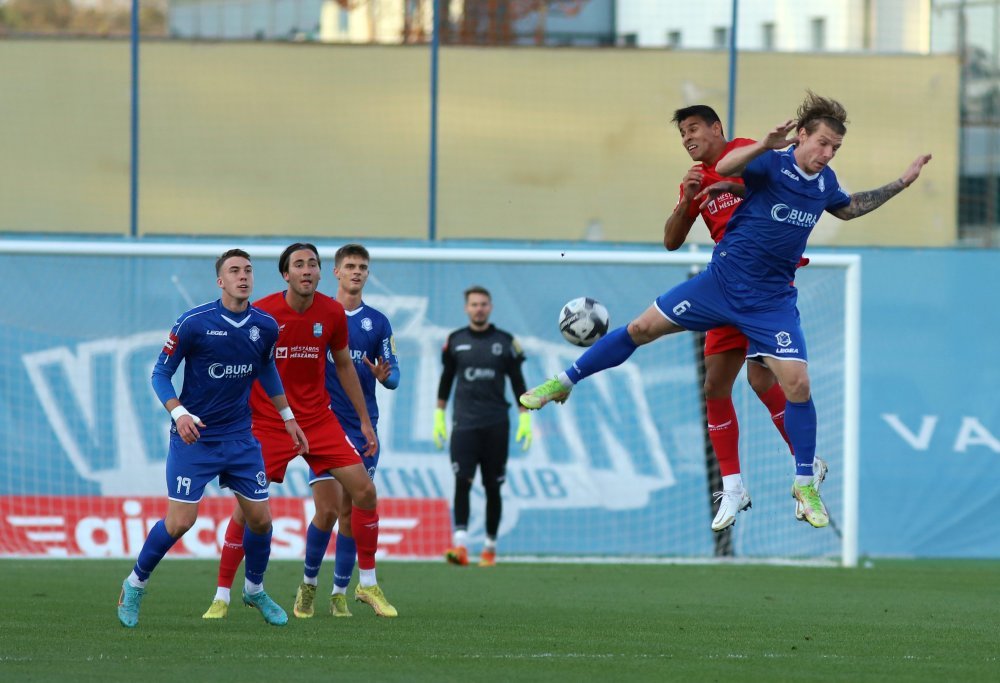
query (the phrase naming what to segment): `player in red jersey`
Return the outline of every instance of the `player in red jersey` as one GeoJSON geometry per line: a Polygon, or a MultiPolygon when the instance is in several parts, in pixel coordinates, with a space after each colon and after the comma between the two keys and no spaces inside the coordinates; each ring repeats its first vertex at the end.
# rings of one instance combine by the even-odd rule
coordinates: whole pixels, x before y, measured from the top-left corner
{"type": "MultiPolygon", "coordinates": [[[[737,138],[727,142],[719,116],[710,106],[695,105],[676,110],[672,121],[678,125],[683,146],[695,163],[682,179],[678,203],[665,223],[663,243],[668,250],[676,250],[683,244],[696,218],[701,215],[715,243],[723,238],[729,220],[744,195],[742,179],[722,177],[716,170],[716,163],[731,150],[755,143],[751,139],[737,138]]],[[[746,359],[748,340],[736,327],[726,326],[710,330],[706,333],[704,390],[709,437],[718,461],[723,481],[723,491],[715,494],[720,504],[711,529],[718,532],[734,524],[736,515],[751,506],[751,499],[742,481],[738,450],[739,434],[738,422],[732,399],[733,386],[746,359]]],[[[754,391],[767,408],[776,427],[791,450],[791,446],[784,427],[786,397],[771,371],[761,363],[752,361],[747,364],[747,378],[754,391]]],[[[826,473],[826,464],[817,458],[813,484],[818,487],[826,473]]],[[[805,517],[796,504],[796,517],[801,520],[805,517]]]]}
{"type": "MultiPolygon", "coordinates": [[[[280,326],[274,357],[291,409],[309,441],[309,452],[303,456],[314,472],[329,472],[352,497],[351,529],[356,542],[360,577],[354,598],[371,605],[379,616],[397,617],[397,610],[387,601],[376,581],[375,560],[378,538],[377,494],[356,446],[367,456],[377,451],[377,440],[349,350],[347,321],[343,305],[316,290],[321,275],[320,260],[316,246],[296,242],[285,249],[279,259],[279,269],[289,288],[265,297],[253,305],[270,314],[280,326]],[[333,358],[342,387],[359,416],[365,444],[351,444],[330,408],[330,399],[325,386],[327,350],[333,358]]],[[[298,455],[289,445],[282,418],[262,393],[261,387],[255,384],[251,397],[254,435],[261,443],[268,480],[281,483],[290,461],[298,455]]],[[[216,596],[204,618],[223,618],[227,613],[229,588],[244,553],[241,545],[243,518],[237,507],[225,535],[216,596]]],[[[321,510],[336,510],[339,502],[338,489],[328,480],[329,484],[312,487],[317,511],[306,534],[325,534],[328,539],[336,517],[322,514],[321,510]]],[[[296,598],[294,615],[303,619],[313,616],[313,599],[316,587],[316,570],[310,574],[310,562],[307,556],[303,580],[296,598]]]]}

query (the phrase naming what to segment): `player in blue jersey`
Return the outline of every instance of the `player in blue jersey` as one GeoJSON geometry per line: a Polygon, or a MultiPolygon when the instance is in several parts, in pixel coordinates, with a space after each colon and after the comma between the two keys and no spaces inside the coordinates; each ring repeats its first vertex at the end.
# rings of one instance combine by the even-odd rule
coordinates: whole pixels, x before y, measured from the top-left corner
{"type": "Polygon", "coordinates": [[[147,536],[131,574],[124,580],[118,606],[118,618],[125,627],[136,627],[148,577],[176,541],[194,525],[205,486],[218,475],[221,484],[233,490],[247,520],[243,543],[246,550],[246,577],[243,595],[244,603],[260,610],[266,622],[275,626],[287,623],[287,614],[263,591],[263,577],[270,556],[271,518],[268,502],[268,486],[260,445],[251,433],[250,390],[255,379],[259,379],[284,421],[290,444],[305,454],[309,446],[289,407],[272,357],[279,327],[271,316],[248,305],[253,286],[253,271],[248,253],[234,248],[222,254],[216,262],[217,283],[222,291],[221,299],[194,308],[178,318],[152,371],[152,387],[172,419],[166,467],[168,510],[165,518],[158,521],[147,536]],[[179,400],[171,380],[181,362],[185,361],[183,388],[179,400]]]}
{"type": "Polygon", "coordinates": [[[575,384],[587,376],[622,363],[640,346],[663,336],[685,330],[708,330],[724,325],[736,325],[750,340],[747,358],[760,358],[773,371],[787,397],[785,426],[795,454],[796,474],[792,492],[808,522],[817,528],[829,524],[828,514],[813,483],[817,422],[808,376],[806,344],[796,307],[797,291],[791,283],[810,233],[824,210],[846,221],[873,211],[914,182],[931,155],[919,155],[898,179],[878,189],[850,194],[843,190],[829,164],[841,146],[846,130],[847,113],[837,101],[810,93],[797,112],[797,118],[777,126],[756,143],[732,150],[715,165],[719,175],[743,177],[747,194],[729,222],[706,270],[662,295],[638,318],[606,335],[562,374],[524,393],[519,401],[528,409],[538,409],[550,401],[564,402],[575,384]]]}
{"type": "MultiPolygon", "coordinates": [[[[348,320],[350,353],[360,382],[373,428],[377,428],[378,410],[376,399],[376,382],[389,389],[397,389],[400,375],[391,326],[386,316],[363,301],[362,293],[368,278],[370,258],[368,250],[360,244],[345,244],[335,253],[334,274],[338,281],[337,301],[343,305],[348,320]]],[[[310,483],[314,488],[316,507],[314,522],[320,532],[307,535],[306,565],[317,574],[328,545],[334,522],[338,522],[334,568],[334,580],[330,603],[330,613],[337,618],[352,616],[347,606],[346,591],[355,566],[357,551],[351,528],[352,498],[328,472],[320,474],[312,473],[310,483]]],[[[331,401],[331,408],[352,443],[362,445],[365,441],[361,428],[361,420],[342,387],[332,357],[328,355],[326,369],[326,385],[331,401]]],[[[373,480],[379,459],[381,439],[378,447],[372,455],[362,454],[362,462],[373,480]]],[[[303,580],[316,582],[316,574],[303,580]]]]}

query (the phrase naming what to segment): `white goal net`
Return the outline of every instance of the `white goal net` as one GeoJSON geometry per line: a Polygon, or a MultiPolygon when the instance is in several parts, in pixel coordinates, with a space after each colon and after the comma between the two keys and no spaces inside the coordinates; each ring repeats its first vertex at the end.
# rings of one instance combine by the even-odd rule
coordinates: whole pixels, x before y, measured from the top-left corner
{"type": "MultiPolygon", "coordinates": [[[[168,417],[150,390],[149,373],[172,321],[186,308],[218,297],[213,264],[217,254],[236,245],[252,253],[256,272],[255,298],[284,288],[275,264],[282,244],[205,244],[0,240],[0,290],[6,303],[0,315],[0,464],[8,476],[0,484],[0,555],[134,556],[150,524],[161,514],[168,417]]],[[[585,380],[564,406],[550,406],[534,415],[534,442],[526,453],[512,440],[499,548],[504,556],[678,560],[717,558],[721,549],[709,527],[713,514],[697,361],[701,351],[691,334],[678,334],[639,349],[626,364],[585,380]]],[[[403,379],[397,391],[379,390],[382,455],[376,480],[383,509],[381,557],[437,558],[448,544],[452,477],[447,452],[436,450],[431,435],[442,344],[450,330],[466,325],[461,292],[473,283],[488,287],[494,299],[493,323],[517,336],[526,350],[525,378],[530,386],[568,366],[582,351],[563,340],[556,325],[561,304],[580,295],[596,298],[610,310],[613,328],[626,323],[708,258],[708,254],[632,250],[476,249],[375,247],[364,300],[387,314],[394,328],[403,379]]],[[[857,475],[860,261],[857,256],[813,254],[811,265],[798,272],[799,306],[808,340],[813,393],[819,417],[818,453],[831,467],[822,493],[836,525],[818,530],[795,520],[790,492],[794,460],[742,375],[733,395],[741,428],[741,461],[754,508],[740,515],[722,554],[743,560],[821,560],[853,565],[857,559],[857,475]]],[[[284,485],[273,487],[276,557],[300,557],[310,508],[304,467],[295,466],[284,485]]],[[[223,491],[210,487],[199,524],[178,546],[177,553],[213,557],[232,502],[223,491]]],[[[319,291],[335,294],[332,257],[337,245],[321,245],[324,278],[319,291]]],[[[481,540],[484,504],[477,485],[472,502],[471,536],[481,540]]]]}

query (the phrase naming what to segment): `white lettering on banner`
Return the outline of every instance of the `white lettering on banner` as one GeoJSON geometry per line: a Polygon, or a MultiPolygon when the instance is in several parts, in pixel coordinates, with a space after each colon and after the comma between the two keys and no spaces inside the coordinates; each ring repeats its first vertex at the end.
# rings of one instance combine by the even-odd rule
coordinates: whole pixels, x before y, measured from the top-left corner
{"type": "Polygon", "coordinates": [[[931,439],[935,430],[938,418],[935,416],[924,416],[921,422],[919,433],[915,434],[911,432],[902,422],[898,416],[894,414],[882,414],[881,416],[897,434],[898,434],[915,450],[925,451],[929,448],[931,439]]]}
{"type": "MultiPolygon", "coordinates": [[[[133,558],[139,553],[147,535],[167,510],[163,499],[139,498],[114,499],[94,496],[86,499],[53,497],[0,497],[0,502],[16,514],[0,515],[0,556],[11,551],[54,557],[133,558]],[[61,514],[35,515],[30,512],[41,507],[61,514]],[[97,514],[80,515],[80,509],[101,510],[97,514]]],[[[444,499],[430,499],[401,501],[385,498],[379,500],[382,508],[381,528],[388,532],[380,535],[378,551],[381,557],[391,553],[414,557],[419,548],[445,546],[448,541],[448,508],[444,499]]],[[[196,522],[172,548],[171,556],[217,557],[223,544],[231,512],[231,498],[205,498],[196,522]]],[[[286,498],[273,500],[272,558],[301,559],[305,550],[305,531],[311,517],[306,515],[304,501],[286,498]]]]}
{"type": "MultiPolygon", "coordinates": [[[[961,419],[952,448],[953,452],[967,452],[970,447],[983,446],[996,453],[1000,453],[1000,441],[975,417],[966,417],[961,419]]],[[[919,429],[915,432],[911,431],[896,414],[881,414],[882,419],[913,449],[919,451],[926,451],[930,448],[940,417],[936,415],[926,415],[922,416],[919,429]]]]}
{"type": "Polygon", "coordinates": [[[969,446],[985,446],[994,452],[1000,453],[1000,441],[996,438],[974,417],[963,417],[961,425],[954,446],[955,452],[965,452],[969,446]]]}

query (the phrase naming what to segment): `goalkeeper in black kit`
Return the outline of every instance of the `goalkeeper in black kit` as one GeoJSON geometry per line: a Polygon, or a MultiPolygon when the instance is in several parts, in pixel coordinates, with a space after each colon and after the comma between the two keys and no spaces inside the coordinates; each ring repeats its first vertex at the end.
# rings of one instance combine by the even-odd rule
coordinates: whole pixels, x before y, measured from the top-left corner
{"type": "MultiPolygon", "coordinates": [[[[470,492],[477,467],[481,468],[481,477],[485,491],[485,539],[479,566],[494,566],[496,562],[496,541],[502,513],[501,487],[505,480],[510,426],[510,404],[505,397],[506,377],[510,379],[515,398],[527,389],[521,368],[525,356],[517,340],[509,333],[497,328],[488,321],[493,308],[490,293],[484,287],[474,286],[465,290],[465,311],[469,319],[469,325],[451,332],[442,351],[443,369],[439,385],[433,432],[435,442],[440,449],[448,437],[445,410],[453,383],[457,379],[453,412],[450,454],[455,479],[453,547],[446,552],[447,562],[463,566],[468,564],[468,530],[470,492]]],[[[520,412],[516,439],[526,451],[532,440],[530,413],[518,406],[520,412]]]]}

